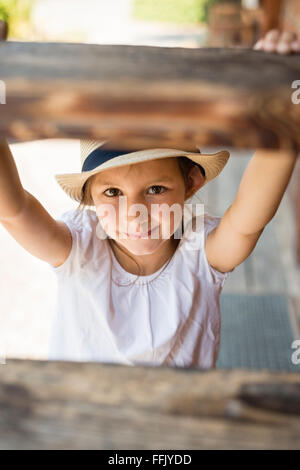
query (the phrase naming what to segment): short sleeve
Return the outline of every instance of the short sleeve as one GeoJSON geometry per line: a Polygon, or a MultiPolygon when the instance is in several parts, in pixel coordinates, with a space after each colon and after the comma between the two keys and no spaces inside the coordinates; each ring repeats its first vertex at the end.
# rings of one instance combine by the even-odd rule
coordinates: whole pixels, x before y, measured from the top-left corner
{"type": "Polygon", "coordinates": [[[95,211],[88,209],[81,210],[76,209],[74,210],[70,210],[63,213],[58,220],[64,222],[69,228],[72,238],[72,247],[67,259],[60,265],[56,267],[50,264],[51,269],[58,274],[62,273],[70,275],[79,271],[84,263],[91,254],[92,248],[92,244],[93,232],[95,229],[98,219],[95,211]]]}
{"type": "Polygon", "coordinates": [[[206,241],[208,235],[214,228],[218,226],[222,218],[222,217],[211,215],[205,212],[204,217],[204,228],[203,245],[202,249],[203,256],[202,258],[211,276],[211,280],[215,283],[223,287],[225,282],[229,275],[233,272],[235,268],[227,272],[223,272],[219,271],[210,265],[207,259],[205,247],[206,241]]]}

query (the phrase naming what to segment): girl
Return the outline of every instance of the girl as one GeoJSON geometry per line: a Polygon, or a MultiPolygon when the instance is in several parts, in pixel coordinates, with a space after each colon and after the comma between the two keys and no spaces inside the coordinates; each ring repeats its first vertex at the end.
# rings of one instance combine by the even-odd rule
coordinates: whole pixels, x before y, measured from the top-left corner
{"type": "MultiPolygon", "coordinates": [[[[80,202],[78,209],[65,212],[59,220],[54,220],[34,197],[22,187],[15,164],[5,141],[0,143],[0,168],[2,196],[0,202],[0,221],[10,234],[30,253],[47,262],[58,276],[58,298],[50,342],[49,359],[80,361],[116,362],[131,365],[138,364],[163,365],[209,368],[215,367],[220,343],[220,294],[225,281],[231,272],[250,255],[266,225],[275,215],[291,176],[296,160],[294,153],[283,152],[279,155],[271,151],[257,151],[245,171],[235,199],[222,218],[204,213],[186,219],[184,210],[186,202],[196,196],[197,191],[221,172],[228,160],[229,154],[226,150],[211,155],[171,149],[153,149],[129,153],[106,151],[103,142],[81,140],[81,174],[55,175],[58,182],[70,197],[80,202]],[[166,211],[153,211],[158,207],[165,207],[166,211]],[[136,208],[141,216],[136,217],[136,208]]],[[[267,41],[271,38],[277,48],[283,41],[286,45],[283,52],[295,51],[296,38],[273,32],[264,40],[257,44],[257,48],[268,50],[267,41]]]]}

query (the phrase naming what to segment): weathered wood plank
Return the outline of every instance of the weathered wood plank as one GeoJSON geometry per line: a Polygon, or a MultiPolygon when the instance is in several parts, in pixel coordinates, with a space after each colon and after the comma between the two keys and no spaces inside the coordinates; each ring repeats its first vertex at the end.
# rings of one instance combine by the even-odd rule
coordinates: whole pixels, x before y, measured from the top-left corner
{"type": "Polygon", "coordinates": [[[250,148],[277,148],[289,145],[291,141],[300,145],[299,127],[300,121],[300,107],[291,102],[291,83],[300,77],[300,62],[297,56],[282,56],[244,49],[194,49],[140,46],[49,43],[1,42],[0,47],[0,76],[7,86],[7,104],[0,108],[0,134],[22,140],[27,140],[46,137],[87,137],[108,139],[113,147],[126,149],[167,146],[195,150],[195,145],[211,145],[250,148]]]}
{"type": "Polygon", "coordinates": [[[11,449],[48,448],[153,449],[205,449],[265,449],[293,449],[300,448],[299,434],[300,430],[300,374],[277,373],[236,370],[230,371],[214,370],[210,371],[165,367],[133,367],[106,364],[9,360],[7,364],[0,367],[0,448],[11,449]]]}

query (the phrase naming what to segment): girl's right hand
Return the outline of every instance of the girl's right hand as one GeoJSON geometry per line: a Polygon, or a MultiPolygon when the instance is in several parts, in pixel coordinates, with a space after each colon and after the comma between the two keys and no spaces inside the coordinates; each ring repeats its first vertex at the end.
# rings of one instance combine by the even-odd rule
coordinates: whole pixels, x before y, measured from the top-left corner
{"type": "Polygon", "coordinates": [[[259,40],[254,46],[254,50],[262,50],[266,52],[273,52],[281,54],[289,54],[295,52],[300,52],[300,38],[297,34],[290,32],[280,32],[279,30],[273,29],[267,33],[265,37],[259,40]]]}

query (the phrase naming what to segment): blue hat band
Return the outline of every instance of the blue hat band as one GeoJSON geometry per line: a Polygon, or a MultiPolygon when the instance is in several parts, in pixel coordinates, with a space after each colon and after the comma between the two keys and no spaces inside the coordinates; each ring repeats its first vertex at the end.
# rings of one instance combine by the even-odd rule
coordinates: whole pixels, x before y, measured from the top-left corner
{"type": "MultiPolygon", "coordinates": [[[[83,164],[81,172],[90,171],[96,168],[100,165],[112,159],[121,155],[129,153],[128,150],[112,150],[106,151],[99,148],[91,152],[85,160],[83,164]]],[[[205,177],[205,171],[203,167],[198,163],[194,162],[194,164],[198,166],[201,170],[205,177]]]]}
{"type": "Polygon", "coordinates": [[[85,160],[82,167],[81,172],[90,171],[96,168],[100,165],[110,160],[111,159],[121,155],[129,153],[128,150],[112,150],[106,151],[99,148],[91,152],[85,160]]]}

